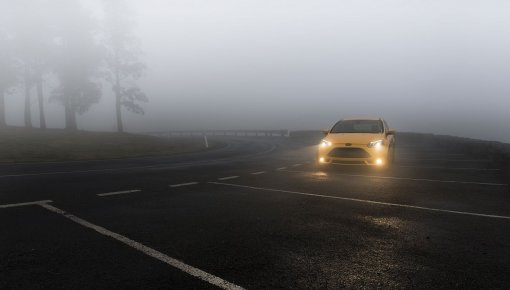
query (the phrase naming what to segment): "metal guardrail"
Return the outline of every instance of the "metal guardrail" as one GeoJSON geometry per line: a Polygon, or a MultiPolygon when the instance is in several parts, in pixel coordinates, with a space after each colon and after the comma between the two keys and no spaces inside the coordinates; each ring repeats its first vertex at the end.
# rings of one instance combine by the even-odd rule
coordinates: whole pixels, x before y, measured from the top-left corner
{"type": "Polygon", "coordinates": [[[289,130],[285,129],[279,130],[173,130],[167,131],[147,132],[143,134],[160,137],[166,137],[168,138],[178,136],[240,136],[263,137],[289,137],[289,130]]]}

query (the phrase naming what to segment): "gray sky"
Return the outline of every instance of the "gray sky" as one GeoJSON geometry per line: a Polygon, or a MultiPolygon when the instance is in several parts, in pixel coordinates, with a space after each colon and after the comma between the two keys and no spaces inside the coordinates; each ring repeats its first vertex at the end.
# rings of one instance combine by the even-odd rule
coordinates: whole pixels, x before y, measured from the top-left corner
{"type": "MultiPolygon", "coordinates": [[[[151,100],[145,105],[146,115],[138,116],[127,113],[126,129],[133,131],[175,129],[244,129],[257,128],[320,129],[330,127],[338,118],[354,116],[382,116],[398,131],[431,132],[510,142],[510,5],[510,1],[461,0],[401,1],[377,0],[368,1],[312,0],[307,1],[289,0],[131,0],[132,8],[137,24],[137,32],[145,52],[143,59],[149,69],[139,84],[151,100]]],[[[80,128],[110,130],[114,128],[113,99],[108,88],[100,103],[79,119],[80,128]]],[[[48,123],[57,126],[61,121],[59,104],[52,104],[47,109],[54,112],[48,123]]],[[[22,121],[22,103],[17,110],[12,99],[12,108],[9,113],[11,123],[22,121]]]]}

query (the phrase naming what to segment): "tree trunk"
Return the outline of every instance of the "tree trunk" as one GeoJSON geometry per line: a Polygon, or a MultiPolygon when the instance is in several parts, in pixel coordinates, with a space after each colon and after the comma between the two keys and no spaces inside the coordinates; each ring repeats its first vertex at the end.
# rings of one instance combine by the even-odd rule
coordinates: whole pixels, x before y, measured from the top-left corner
{"type": "Polygon", "coordinates": [[[40,128],[45,129],[46,129],[46,123],[44,109],[44,105],[43,86],[42,77],[41,73],[38,73],[37,78],[37,82],[36,87],[37,85],[37,93],[39,109],[40,124],[40,128]]]}
{"type": "Polygon", "coordinates": [[[0,128],[6,126],[5,105],[4,92],[4,90],[0,88],[0,128]]]}
{"type": "Polygon", "coordinates": [[[65,111],[65,115],[66,129],[71,130],[77,130],[77,128],[76,115],[72,105],[72,101],[70,96],[66,94],[65,99],[65,103],[64,107],[65,111]]]}
{"type": "Polygon", "coordinates": [[[116,97],[116,104],[115,102],[116,110],[117,129],[118,132],[124,132],[122,120],[121,103],[121,101],[119,89],[116,89],[116,93],[115,91],[116,97]]]}
{"type": "Polygon", "coordinates": [[[124,130],[122,120],[121,102],[120,83],[120,78],[118,68],[118,64],[117,64],[115,76],[116,80],[114,81],[116,82],[115,89],[115,96],[116,100],[115,104],[116,110],[117,130],[119,132],[124,132],[124,130]]]}
{"type": "Polygon", "coordinates": [[[25,97],[24,116],[25,126],[31,128],[32,126],[31,113],[31,89],[30,74],[28,66],[25,65],[24,79],[25,91],[25,97]]]}

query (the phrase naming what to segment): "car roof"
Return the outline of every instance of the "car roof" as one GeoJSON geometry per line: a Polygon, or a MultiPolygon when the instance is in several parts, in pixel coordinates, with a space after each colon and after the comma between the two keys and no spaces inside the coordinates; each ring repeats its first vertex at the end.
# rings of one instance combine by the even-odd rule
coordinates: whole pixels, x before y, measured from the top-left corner
{"type": "Polygon", "coordinates": [[[384,120],[381,118],[367,117],[369,118],[363,117],[365,118],[347,118],[341,119],[346,121],[359,120],[373,120],[375,121],[380,120],[384,120]]]}

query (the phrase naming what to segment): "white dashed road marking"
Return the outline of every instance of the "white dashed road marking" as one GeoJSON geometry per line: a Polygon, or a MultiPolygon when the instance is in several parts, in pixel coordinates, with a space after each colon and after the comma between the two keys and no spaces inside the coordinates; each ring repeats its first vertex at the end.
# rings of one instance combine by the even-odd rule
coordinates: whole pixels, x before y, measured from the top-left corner
{"type": "Polygon", "coordinates": [[[232,179],[239,178],[239,176],[230,176],[226,177],[218,178],[218,180],[228,180],[232,179]]]}
{"type": "Polygon", "coordinates": [[[16,207],[32,205],[38,205],[40,204],[52,202],[51,200],[39,200],[41,201],[36,201],[20,203],[6,204],[0,205],[0,208],[5,208],[16,207]]]}
{"type": "Polygon", "coordinates": [[[197,182],[190,182],[186,183],[183,183],[179,184],[169,185],[169,187],[173,188],[186,186],[195,185],[199,183],[197,182]]]}
{"type": "MultiPolygon", "coordinates": [[[[338,173],[334,173],[334,175],[353,177],[373,178],[378,179],[404,180],[415,181],[431,182],[446,183],[469,184],[475,185],[496,186],[508,186],[508,184],[500,183],[496,183],[474,182],[469,181],[447,180],[426,179],[418,178],[410,178],[400,177],[382,176],[366,175],[346,174],[338,173]]],[[[310,173],[306,171],[289,170],[284,170],[287,172],[293,172],[310,173]]]]}
{"type": "Polygon", "coordinates": [[[224,280],[223,279],[208,273],[162,253],[154,249],[116,233],[102,227],[89,222],[46,203],[37,203],[42,207],[48,210],[61,215],[70,220],[82,226],[93,230],[102,235],[110,237],[131,247],[145,254],[180,270],[190,275],[223,289],[244,289],[239,286],[224,280]]]}
{"type": "Polygon", "coordinates": [[[288,168],[286,167],[279,167],[281,168],[277,168],[277,170],[284,170],[288,168]]]}
{"type": "Polygon", "coordinates": [[[260,172],[256,172],[250,173],[253,175],[258,175],[266,173],[265,171],[258,171],[260,172]]]}
{"type": "Polygon", "coordinates": [[[301,164],[296,164],[292,165],[292,167],[297,167],[303,165],[301,164]]]}
{"type": "Polygon", "coordinates": [[[430,211],[437,212],[456,214],[489,218],[502,219],[510,220],[510,216],[506,216],[485,214],[469,212],[458,211],[425,207],[411,205],[392,203],[375,201],[371,200],[366,200],[360,199],[326,195],[310,193],[294,191],[278,189],[270,188],[266,188],[250,186],[234,184],[227,183],[213,182],[208,183],[214,184],[234,187],[245,188],[255,190],[259,190],[277,192],[295,194],[299,195],[315,197],[341,200],[350,201],[373,204],[388,206],[408,208],[430,211]]]}
{"type": "Polygon", "coordinates": [[[116,195],[132,193],[136,192],[140,192],[142,190],[135,189],[137,190],[130,190],[120,191],[104,193],[97,194],[97,196],[102,196],[100,197],[107,196],[116,195]]]}

